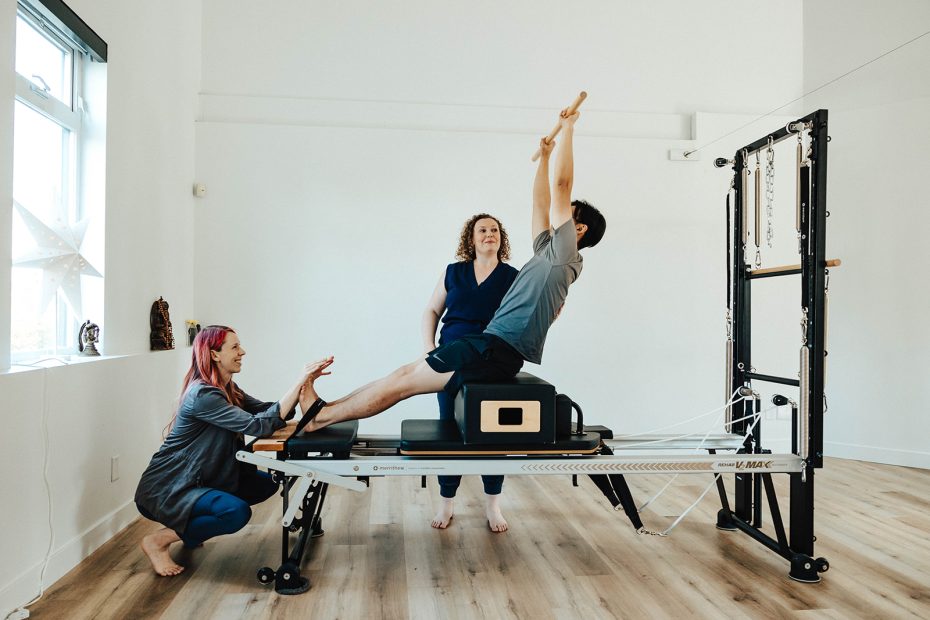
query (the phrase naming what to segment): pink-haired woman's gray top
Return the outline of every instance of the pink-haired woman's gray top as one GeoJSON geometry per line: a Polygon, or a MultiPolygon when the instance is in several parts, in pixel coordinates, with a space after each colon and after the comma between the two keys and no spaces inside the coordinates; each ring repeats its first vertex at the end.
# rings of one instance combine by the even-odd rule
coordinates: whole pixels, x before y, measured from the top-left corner
{"type": "Polygon", "coordinates": [[[200,382],[191,384],[184,396],[172,429],[160,449],[153,456],[142,476],[136,491],[135,501],[145,514],[182,535],[194,504],[207,491],[214,489],[234,494],[238,488],[240,468],[252,466],[238,462],[235,457],[237,450],[243,447],[242,434],[265,437],[286,424],[280,417],[279,403],[262,402],[245,393],[241,409],[231,404],[220,389],[200,382]]]}

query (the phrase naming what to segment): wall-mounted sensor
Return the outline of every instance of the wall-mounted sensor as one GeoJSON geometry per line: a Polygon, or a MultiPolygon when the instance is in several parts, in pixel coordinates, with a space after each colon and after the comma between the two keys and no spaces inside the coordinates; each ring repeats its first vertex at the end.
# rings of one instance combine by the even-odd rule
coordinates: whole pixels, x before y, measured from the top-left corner
{"type": "Polygon", "coordinates": [[[199,197],[204,197],[206,193],[206,186],[203,184],[197,183],[199,184],[194,184],[193,188],[193,192],[194,196],[199,197]]]}

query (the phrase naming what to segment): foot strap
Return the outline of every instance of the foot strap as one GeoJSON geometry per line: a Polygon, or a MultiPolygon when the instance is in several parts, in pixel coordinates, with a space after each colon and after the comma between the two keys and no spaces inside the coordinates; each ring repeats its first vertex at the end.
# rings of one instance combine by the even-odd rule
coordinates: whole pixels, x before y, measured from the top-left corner
{"type": "Polygon", "coordinates": [[[314,402],[310,407],[305,415],[309,415],[308,422],[314,418],[328,403],[321,398],[317,398],[314,402]]]}
{"type": "Polygon", "coordinates": [[[327,404],[323,399],[317,398],[314,402],[303,415],[290,436],[292,438],[297,436],[305,427],[310,421],[312,421],[327,404]]]}

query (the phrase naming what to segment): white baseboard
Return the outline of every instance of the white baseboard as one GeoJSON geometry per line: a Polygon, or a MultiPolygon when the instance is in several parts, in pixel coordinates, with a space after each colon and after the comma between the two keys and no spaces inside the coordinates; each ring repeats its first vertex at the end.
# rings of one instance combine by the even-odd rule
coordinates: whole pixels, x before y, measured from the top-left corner
{"type": "Polygon", "coordinates": [[[840,458],[926,469],[930,469],[930,452],[874,446],[870,446],[839,442],[824,442],[825,456],[840,458]]]}
{"type": "MultiPolygon", "coordinates": [[[[45,590],[101,546],[138,518],[139,514],[133,500],[128,502],[104,517],[84,532],[61,545],[52,552],[44,579],[45,590]]],[[[37,564],[23,570],[20,576],[11,582],[0,587],[0,618],[5,618],[9,612],[27,603],[39,594],[39,582],[44,560],[44,556],[37,564]]]]}

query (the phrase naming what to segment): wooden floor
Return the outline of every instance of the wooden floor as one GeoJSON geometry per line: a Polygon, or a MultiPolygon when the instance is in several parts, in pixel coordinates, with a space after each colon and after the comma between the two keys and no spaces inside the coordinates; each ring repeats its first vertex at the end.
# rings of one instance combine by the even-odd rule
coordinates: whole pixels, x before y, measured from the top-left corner
{"type": "MultiPolygon", "coordinates": [[[[428,524],[438,497],[434,480],[423,490],[418,477],[375,479],[365,494],[331,488],[324,514],[325,534],[305,557],[304,572],[314,584],[309,592],[295,596],[280,596],[256,581],[256,569],[267,564],[276,569],[280,558],[280,499],[275,498],[258,507],[250,525],[237,534],[213,540],[187,556],[177,555],[188,569],[175,579],[155,576],[137,543],[155,525],[140,519],[61,579],[32,610],[33,618],[347,618],[749,618],[930,618],[930,471],[830,459],[817,478],[817,554],[828,558],[832,567],[819,584],[805,585],[787,579],[788,563],[739,532],[722,532],[713,526],[718,501],[712,492],[668,538],[636,535],[621,512],[613,511],[588,479],[574,489],[568,476],[510,477],[505,484],[504,506],[513,528],[505,534],[491,534],[483,516],[480,482],[467,477],[459,493],[456,517],[448,531],[435,531],[428,524]]],[[[662,528],[695,499],[710,479],[703,476],[680,476],[670,490],[643,514],[647,527],[662,528]]],[[[668,480],[658,475],[629,478],[639,502],[646,500],[668,480]]],[[[779,497],[785,497],[786,480],[779,482],[779,497]]]]}

